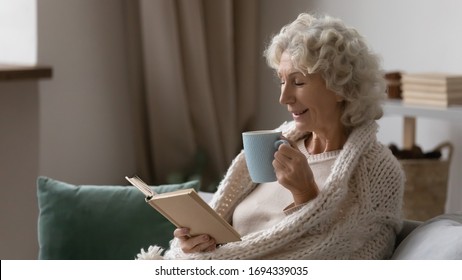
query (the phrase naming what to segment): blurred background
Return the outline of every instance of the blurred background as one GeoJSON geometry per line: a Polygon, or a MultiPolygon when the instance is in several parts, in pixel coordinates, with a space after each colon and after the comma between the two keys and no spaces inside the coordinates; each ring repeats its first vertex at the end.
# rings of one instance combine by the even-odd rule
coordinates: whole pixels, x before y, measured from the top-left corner
{"type": "MultiPolygon", "coordinates": [[[[38,174],[75,184],[125,185],[124,176],[136,173],[153,185],[202,178],[204,190],[212,191],[235,155],[240,151],[240,132],[251,129],[271,129],[290,119],[286,109],[278,104],[279,88],[273,72],[266,66],[262,53],[271,36],[302,12],[326,14],[343,19],[348,25],[356,27],[382,59],[385,71],[462,73],[462,19],[459,14],[462,2],[455,0],[402,1],[356,0],[345,1],[337,0],[238,0],[234,1],[114,0],[0,0],[0,64],[46,65],[53,69],[53,77],[41,79],[0,79],[0,259],[37,259],[37,207],[35,182],[38,174]]],[[[446,212],[462,211],[462,131],[460,122],[425,117],[417,119],[415,137],[421,148],[430,149],[444,141],[453,142],[455,152],[450,168],[446,212]]],[[[395,143],[401,145],[403,137],[403,116],[385,115],[380,124],[379,138],[385,144],[395,143]]]]}

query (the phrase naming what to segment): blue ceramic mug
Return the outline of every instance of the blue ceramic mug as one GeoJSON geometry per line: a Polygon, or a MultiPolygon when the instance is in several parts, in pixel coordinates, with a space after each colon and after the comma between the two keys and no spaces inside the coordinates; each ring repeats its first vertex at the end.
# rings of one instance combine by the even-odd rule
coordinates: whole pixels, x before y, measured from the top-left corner
{"type": "Polygon", "coordinates": [[[274,154],[280,145],[288,142],[285,140],[281,140],[282,133],[280,131],[268,130],[261,130],[257,131],[251,131],[242,133],[245,158],[252,182],[259,183],[271,182],[276,181],[276,177],[272,163],[274,159],[274,154]]]}

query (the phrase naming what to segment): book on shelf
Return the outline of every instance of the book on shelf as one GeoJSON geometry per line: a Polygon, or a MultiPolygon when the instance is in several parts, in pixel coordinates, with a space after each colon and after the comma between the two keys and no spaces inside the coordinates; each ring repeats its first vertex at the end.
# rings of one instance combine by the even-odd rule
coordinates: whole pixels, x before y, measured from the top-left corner
{"type": "Polygon", "coordinates": [[[423,92],[440,93],[462,93],[462,83],[460,84],[449,84],[437,85],[418,83],[402,83],[401,86],[402,91],[419,91],[423,92]]]}
{"type": "Polygon", "coordinates": [[[462,91],[458,92],[447,93],[441,92],[432,92],[418,91],[404,90],[402,93],[402,97],[405,98],[423,99],[438,100],[457,100],[462,99],[462,91]]]}
{"type": "Polygon", "coordinates": [[[217,244],[222,244],[241,240],[240,236],[230,224],[225,220],[202,199],[194,189],[186,189],[165,193],[158,194],[138,177],[134,176],[130,177],[126,176],[125,178],[145,195],[145,201],[177,227],[182,227],[189,228],[191,236],[203,234],[207,234],[214,238],[217,244]]]}
{"type": "Polygon", "coordinates": [[[426,73],[406,73],[402,74],[401,80],[402,84],[411,84],[434,85],[445,86],[449,87],[458,86],[462,85],[462,74],[458,74],[440,73],[437,72],[433,73],[430,72],[426,73]]]}

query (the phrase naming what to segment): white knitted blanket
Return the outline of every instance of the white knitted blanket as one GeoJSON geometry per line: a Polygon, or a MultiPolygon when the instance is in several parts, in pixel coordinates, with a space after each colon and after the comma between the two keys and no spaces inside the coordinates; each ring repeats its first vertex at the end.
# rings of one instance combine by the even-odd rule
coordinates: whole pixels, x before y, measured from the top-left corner
{"type": "MultiPolygon", "coordinates": [[[[402,225],[401,209],[404,184],[404,174],[399,163],[387,148],[376,140],[377,125],[374,121],[356,129],[352,132],[334,164],[332,171],[318,197],[296,212],[286,217],[279,223],[267,229],[244,236],[241,241],[222,245],[213,252],[206,253],[184,254],[175,238],[171,243],[170,249],[165,252],[163,258],[168,259],[385,259],[390,257],[394,247],[395,237],[402,225]]],[[[227,220],[231,220],[234,208],[255,186],[250,179],[242,151],[234,160],[211,202],[212,207],[227,220]]],[[[137,255],[139,259],[161,259],[161,249],[155,245],[137,255]]],[[[295,130],[292,122],[280,128],[288,139],[297,140],[300,136],[295,130]]]]}

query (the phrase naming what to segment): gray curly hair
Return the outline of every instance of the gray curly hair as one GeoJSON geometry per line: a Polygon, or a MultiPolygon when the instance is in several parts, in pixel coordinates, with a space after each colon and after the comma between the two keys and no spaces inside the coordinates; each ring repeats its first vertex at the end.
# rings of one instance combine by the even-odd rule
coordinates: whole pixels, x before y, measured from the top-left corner
{"type": "Polygon", "coordinates": [[[299,15],[295,21],[283,27],[279,33],[273,37],[269,45],[264,52],[268,64],[272,69],[277,69],[283,52],[287,51],[290,55],[292,63],[297,70],[305,74],[320,73],[326,82],[328,88],[344,98],[344,108],[341,120],[345,127],[351,129],[372,120],[380,119],[383,114],[381,103],[386,95],[386,85],[383,72],[380,66],[380,59],[366,44],[364,38],[353,28],[348,27],[340,20],[327,16],[317,17],[304,13],[299,15]]]}

